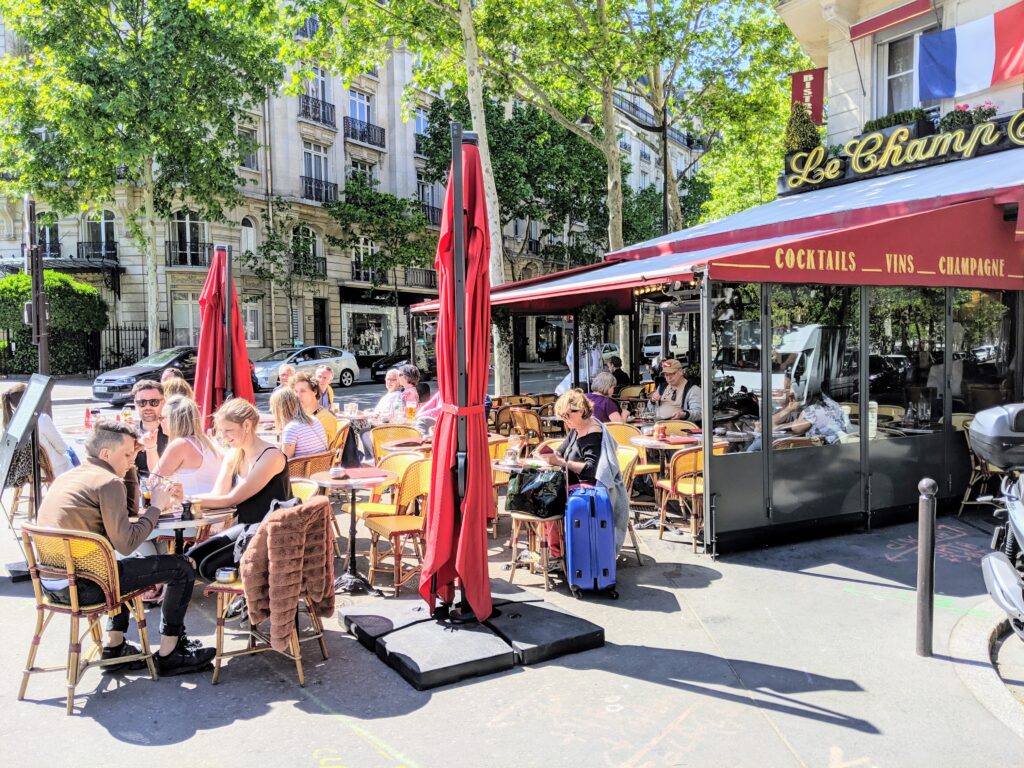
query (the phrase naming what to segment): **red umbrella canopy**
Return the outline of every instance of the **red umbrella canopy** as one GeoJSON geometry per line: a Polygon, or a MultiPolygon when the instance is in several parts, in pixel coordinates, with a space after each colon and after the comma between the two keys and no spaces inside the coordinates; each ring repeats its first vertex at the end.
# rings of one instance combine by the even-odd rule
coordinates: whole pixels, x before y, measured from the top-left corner
{"type": "Polygon", "coordinates": [[[450,172],[435,265],[438,275],[440,309],[437,330],[437,378],[443,405],[435,430],[431,486],[426,521],[426,548],[420,581],[420,594],[433,610],[436,596],[450,603],[454,598],[453,580],[458,576],[463,593],[480,622],[492,613],[487,553],[486,525],[488,509],[493,503],[491,470],[483,403],[488,385],[490,338],[489,231],[479,150],[473,144],[463,144],[462,150],[466,245],[465,319],[467,360],[457,360],[456,337],[453,211],[454,197],[453,176],[450,172]],[[455,508],[455,470],[458,422],[457,385],[458,370],[464,366],[467,373],[467,401],[464,411],[467,432],[466,487],[458,520],[455,508]],[[436,574],[436,594],[432,588],[432,579],[436,574]]]}
{"type": "MultiPolygon", "coordinates": [[[[228,255],[226,249],[218,248],[215,252],[209,273],[199,300],[200,310],[200,330],[194,392],[207,428],[211,425],[213,414],[224,401],[227,387],[226,338],[224,318],[225,280],[228,255]]],[[[231,389],[234,397],[241,397],[253,402],[254,398],[246,348],[244,332],[233,282],[230,286],[232,349],[231,372],[231,389]]]]}

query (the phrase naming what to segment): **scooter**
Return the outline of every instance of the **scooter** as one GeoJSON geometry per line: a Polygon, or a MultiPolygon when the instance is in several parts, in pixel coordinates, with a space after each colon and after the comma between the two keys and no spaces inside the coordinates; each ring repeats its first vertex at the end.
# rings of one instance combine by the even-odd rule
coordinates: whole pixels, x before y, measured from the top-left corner
{"type": "Polygon", "coordinates": [[[982,559],[982,569],[987,591],[995,603],[1007,614],[1013,631],[1024,641],[1024,551],[1022,547],[1024,540],[1024,469],[1017,468],[1009,471],[1001,480],[1001,497],[983,496],[978,497],[979,502],[992,504],[996,509],[994,514],[997,519],[1006,519],[1005,524],[998,525],[994,530],[991,542],[992,552],[982,559]]]}

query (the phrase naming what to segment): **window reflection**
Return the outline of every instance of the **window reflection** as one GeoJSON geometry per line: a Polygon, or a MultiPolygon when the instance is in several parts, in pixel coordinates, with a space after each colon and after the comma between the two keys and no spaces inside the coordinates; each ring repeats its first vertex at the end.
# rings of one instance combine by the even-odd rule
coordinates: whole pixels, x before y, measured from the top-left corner
{"type": "MultiPolygon", "coordinates": [[[[943,289],[923,288],[886,287],[872,288],[869,316],[870,337],[868,419],[871,439],[894,438],[941,431],[942,401],[944,394],[945,299],[943,289]]],[[[958,399],[961,388],[962,362],[955,355],[951,371],[953,397],[958,399]]]]}
{"type": "Polygon", "coordinates": [[[834,445],[855,439],[856,429],[850,418],[856,409],[852,401],[857,392],[859,365],[859,289],[851,286],[813,285],[809,286],[779,285],[771,288],[773,413],[772,422],[772,445],[775,450],[834,445]]]}
{"type": "Polygon", "coordinates": [[[762,285],[755,283],[712,283],[712,367],[714,422],[716,435],[729,441],[729,452],[760,449],[760,439],[755,440],[759,408],[757,399],[762,389],[761,358],[760,300],[762,285]]]}
{"type": "Polygon", "coordinates": [[[959,388],[953,392],[953,412],[973,414],[990,407],[1011,401],[1013,396],[1013,375],[1016,364],[1014,353],[1015,348],[1011,341],[1014,314],[1011,308],[1014,298],[1010,292],[970,290],[955,290],[953,297],[953,341],[954,373],[959,369],[959,388]]]}

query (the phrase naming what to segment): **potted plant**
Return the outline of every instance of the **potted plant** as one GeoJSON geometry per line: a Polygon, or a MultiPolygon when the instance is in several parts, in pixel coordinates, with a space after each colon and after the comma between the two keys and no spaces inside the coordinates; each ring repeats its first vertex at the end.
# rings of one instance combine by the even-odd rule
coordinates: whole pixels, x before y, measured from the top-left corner
{"type": "Polygon", "coordinates": [[[806,108],[802,102],[797,102],[793,104],[790,117],[787,124],[784,136],[784,146],[786,153],[786,173],[792,172],[791,161],[792,156],[801,152],[809,152],[821,145],[821,137],[818,127],[814,125],[806,108]]]}
{"type": "Polygon", "coordinates": [[[939,122],[939,129],[942,134],[984,122],[993,118],[996,114],[996,109],[991,101],[986,101],[972,109],[969,104],[959,104],[941,118],[939,122]]]}
{"type": "Polygon", "coordinates": [[[918,138],[935,134],[935,126],[928,114],[922,108],[914,108],[908,110],[892,113],[876,119],[867,121],[863,127],[863,133],[881,132],[887,136],[891,135],[897,128],[904,127],[909,129],[911,139],[918,138]]]}

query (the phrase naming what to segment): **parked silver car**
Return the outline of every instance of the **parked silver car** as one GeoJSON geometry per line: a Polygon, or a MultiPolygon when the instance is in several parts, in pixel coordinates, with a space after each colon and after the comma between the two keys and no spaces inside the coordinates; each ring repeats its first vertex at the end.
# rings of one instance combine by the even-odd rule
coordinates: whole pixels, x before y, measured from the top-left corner
{"type": "Polygon", "coordinates": [[[354,356],[349,352],[329,346],[307,346],[302,347],[278,349],[254,363],[256,382],[259,390],[272,389],[278,385],[278,373],[282,364],[290,364],[298,371],[307,370],[311,372],[321,365],[325,365],[332,369],[334,376],[334,383],[346,387],[351,386],[359,376],[359,369],[354,356]]]}

